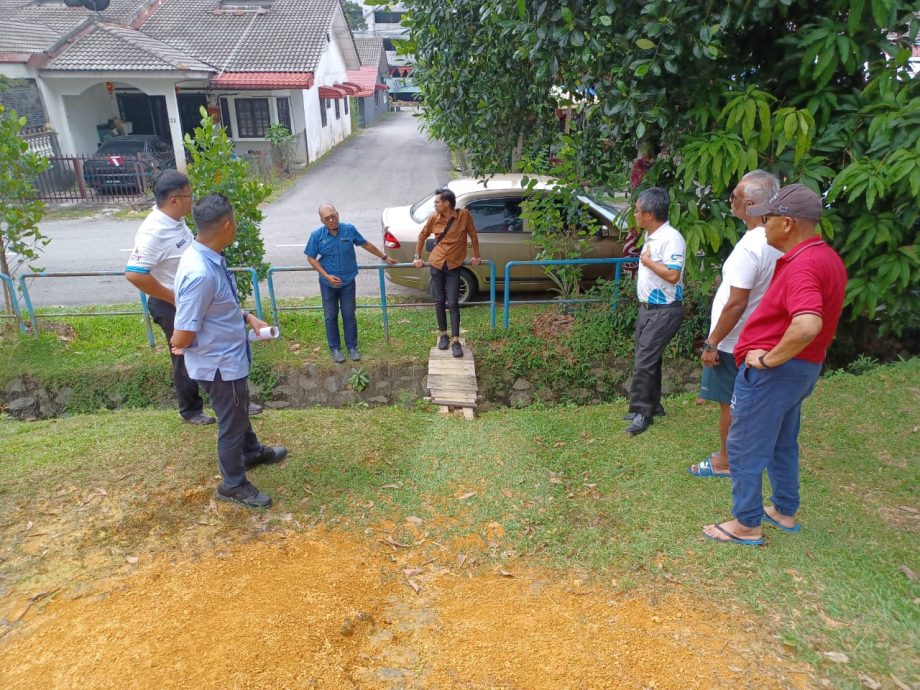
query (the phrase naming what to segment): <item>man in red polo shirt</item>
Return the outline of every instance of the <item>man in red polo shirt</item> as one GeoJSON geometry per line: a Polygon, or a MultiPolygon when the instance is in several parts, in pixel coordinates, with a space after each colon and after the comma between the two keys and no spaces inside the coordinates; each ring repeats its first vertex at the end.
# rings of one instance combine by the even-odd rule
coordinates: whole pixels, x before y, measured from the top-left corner
{"type": "Polygon", "coordinates": [[[847,277],[842,259],[819,236],[816,226],[823,210],[822,199],[805,185],[795,184],[783,188],[767,202],[748,208],[750,216],[762,215],[768,244],[784,253],[778,260],[770,287],[740,334],[734,353],[739,368],[731,403],[732,421],[727,440],[732,486],[734,520],[704,527],[704,537],[718,542],[751,545],[762,545],[762,520],[785,532],[798,532],[801,528],[794,517],[799,505],[799,467],[798,444],[801,404],[814,388],[829,345],[834,336],[842,308],[847,277]],[[765,468],[772,488],[771,506],[763,507],[761,480],[765,468]]]}

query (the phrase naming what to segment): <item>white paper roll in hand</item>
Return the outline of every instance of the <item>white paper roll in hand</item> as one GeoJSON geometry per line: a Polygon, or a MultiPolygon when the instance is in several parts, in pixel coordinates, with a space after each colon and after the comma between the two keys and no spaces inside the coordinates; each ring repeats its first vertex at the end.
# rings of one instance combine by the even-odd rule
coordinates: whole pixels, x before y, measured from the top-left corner
{"type": "Polygon", "coordinates": [[[259,331],[253,330],[249,330],[248,335],[250,341],[276,339],[279,337],[280,333],[278,328],[271,326],[260,329],[259,331]]]}

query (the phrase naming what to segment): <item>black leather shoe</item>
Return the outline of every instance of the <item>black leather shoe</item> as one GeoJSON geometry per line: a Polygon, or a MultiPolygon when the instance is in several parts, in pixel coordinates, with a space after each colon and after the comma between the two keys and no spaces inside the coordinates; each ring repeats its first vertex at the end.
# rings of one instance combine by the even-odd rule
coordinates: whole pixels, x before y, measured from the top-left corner
{"type": "Polygon", "coordinates": [[[216,418],[203,413],[199,413],[191,418],[183,418],[184,423],[195,425],[210,425],[216,423],[216,418]]]}
{"type": "Polygon", "coordinates": [[[244,464],[245,470],[248,471],[259,465],[267,465],[280,463],[286,458],[288,451],[285,447],[277,446],[278,447],[262,446],[261,450],[258,455],[251,458],[244,458],[244,464]]]}
{"type": "Polygon", "coordinates": [[[637,413],[633,418],[631,423],[626,430],[626,432],[634,436],[642,433],[647,430],[649,426],[653,423],[653,419],[637,413]]]}
{"type": "Polygon", "coordinates": [[[438,340],[437,347],[440,350],[447,350],[450,345],[450,340],[447,335],[441,335],[438,340]]]}
{"type": "Polygon", "coordinates": [[[249,403],[248,413],[250,417],[255,416],[260,414],[265,410],[262,406],[252,402],[249,403]]]}
{"type": "MultiPolygon", "coordinates": [[[[666,412],[660,403],[654,411],[654,417],[662,417],[666,416],[666,412]]],[[[623,415],[623,420],[628,421],[632,421],[637,413],[630,412],[623,415]]]]}
{"type": "Polygon", "coordinates": [[[238,504],[250,508],[268,508],[272,503],[271,497],[260,491],[250,483],[244,482],[243,484],[228,491],[223,491],[219,485],[214,494],[221,500],[238,504]]]}
{"type": "Polygon", "coordinates": [[[451,348],[452,350],[452,356],[455,358],[460,358],[464,355],[461,344],[458,340],[453,341],[451,348]]]}

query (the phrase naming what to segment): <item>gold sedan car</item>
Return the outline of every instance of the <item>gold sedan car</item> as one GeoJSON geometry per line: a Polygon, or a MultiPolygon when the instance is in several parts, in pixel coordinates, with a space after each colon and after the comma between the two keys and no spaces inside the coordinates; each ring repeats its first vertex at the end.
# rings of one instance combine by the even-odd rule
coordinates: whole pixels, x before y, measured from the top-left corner
{"type": "MultiPolygon", "coordinates": [[[[522,205],[528,194],[552,193],[553,183],[550,178],[539,178],[531,191],[521,187],[522,174],[495,175],[485,182],[472,178],[454,179],[445,186],[456,194],[457,208],[466,208],[471,214],[477,230],[482,258],[495,261],[496,291],[503,291],[506,262],[536,260],[536,252],[526,223],[521,216],[522,205]]],[[[412,262],[418,235],[428,218],[434,211],[434,192],[410,206],[387,207],[382,214],[383,243],[388,254],[402,263],[412,262]]],[[[620,227],[625,224],[623,209],[587,196],[579,196],[581,201],[600,229],[591,239],[591,248],[584,258],[614,258],[623,256],[620,227]]],[[[520,266],[511,268],[511,291],[545,291],[555,286],[541,266],[520,266]]],[[[475,302],[480,293],[489,289],[489,266],[483,264],[477,267],[466,266],[461,270],[460,303],[475,302]]],[[[401,268],[386,271],[387,279],[399,285],[427,290],[431,273],[426,269],[401,268]]],[[[588,282],[601,278],[613,279],[614,265],[585,265],[582,269],[583,279],[588,282]]]]}

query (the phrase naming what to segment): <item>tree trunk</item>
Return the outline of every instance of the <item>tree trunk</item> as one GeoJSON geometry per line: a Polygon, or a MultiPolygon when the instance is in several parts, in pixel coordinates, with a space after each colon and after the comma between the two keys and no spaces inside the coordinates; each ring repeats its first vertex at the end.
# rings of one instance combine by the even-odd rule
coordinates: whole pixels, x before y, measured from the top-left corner
{"type": "MultiPolygon", "coordinates": [[[[12,277],[9,268],[5,251],[5,247],[3,235],[0,232],[0,273],[2,273],[12,277]]],[[[3,280],[3,289],[5,301],[5,309],[8,314],[13,314],[12,304],[12,300],[16,298],[15,294],[10,294],[9,285],[3,280]]]]}
{"type": "Polygon", "coordinates": [[[517,143],[512,151],[511,164],[511,172],[519,172],[519,164],[523,155],[524,143],[525,143],[523,130],[518,135],[517,143]]]}

